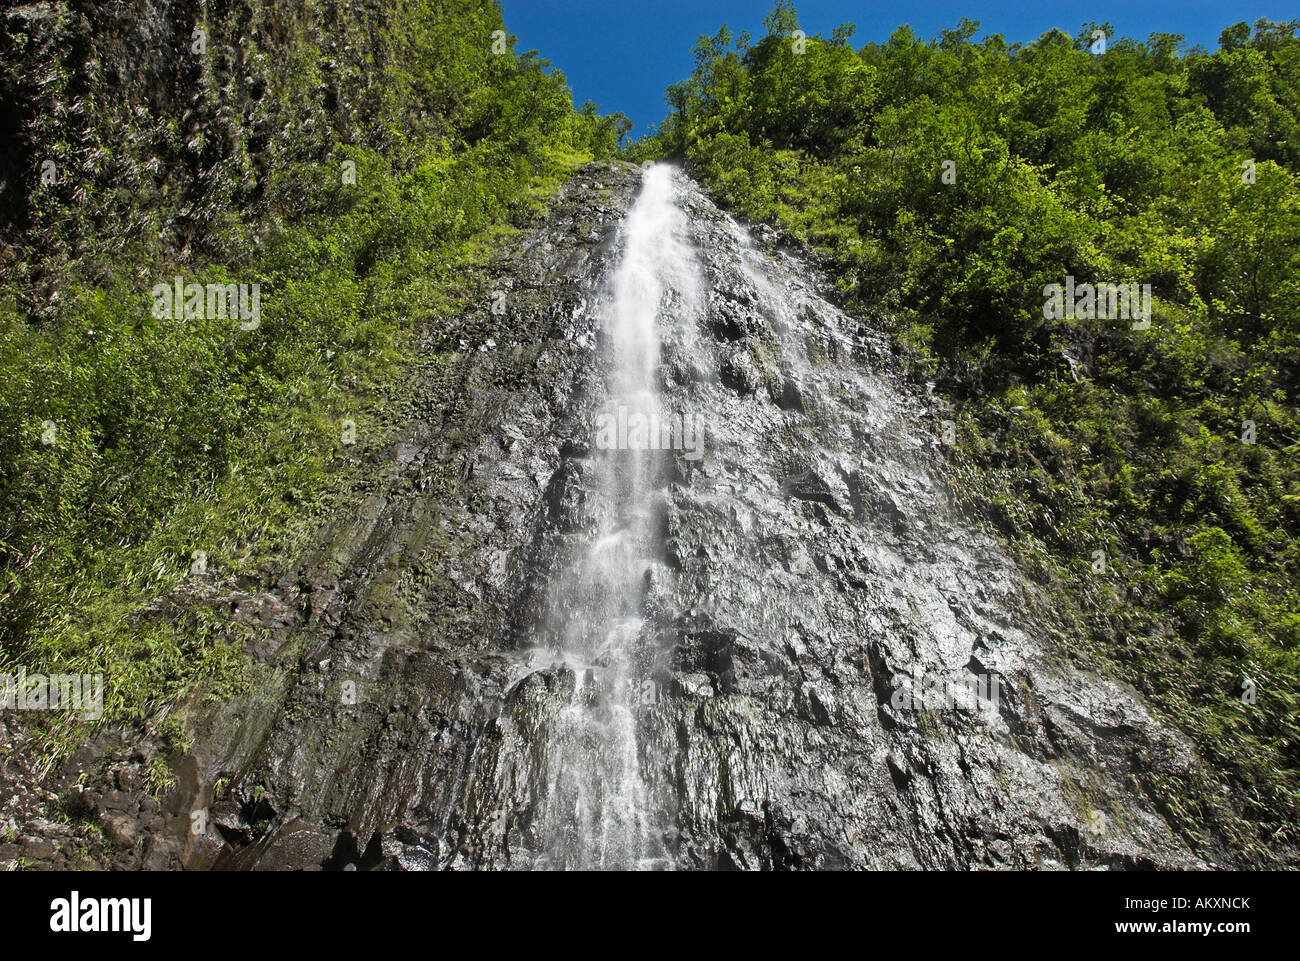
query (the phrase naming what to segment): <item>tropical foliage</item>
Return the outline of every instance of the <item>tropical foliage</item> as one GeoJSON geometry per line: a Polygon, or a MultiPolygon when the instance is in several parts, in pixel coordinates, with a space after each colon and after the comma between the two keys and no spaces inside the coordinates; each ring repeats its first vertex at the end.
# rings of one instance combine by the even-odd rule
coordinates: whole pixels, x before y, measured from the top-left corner
{"type": "Polygon", "coordinates": [[[1023,46],[985,35],[967,19],[928,42],[901,26],[886,42],[853,49],[851,25],[828,37],[803,37],[792,5],[779,0],[759,41],[722,31],[699,39],[692,76],[667,90],[668,116],[630,155],[682,157],[723,202],[751,219],[772,223],[826,263],[845,302],[867,322],[885,325],[950,404],[960,443],[953,452],[955,474],[973,504],[1024,554],[1045,584],[1081,600],[1085,628],[1073,654],[1137,684],[1165,716],[1191,733],[1215,768],[1229,773],[1233,794],[1217,799],[1207,790],[1170,791],[1168,805],[1194,835],[1214,807],[1238,847],[1266,860],[1273,845],[1296,840],[1300,794],[1300,419],[1297,414],[1300,367],[1300,42],[1296,22],[1230,26],[1215,52],[1185,48],[1177,35],[1122,40],[1108,24],[1087,24],[1075,38],[1054,30],[1023,46]],[[1089,282],[1149,284],[1155,298],[1149,326],[1123,319],[1045,319],[1044,287],[1089,282]]]}
{"type": "MultiPolygon", "coordinates": [[[[136,616],[205,566],[247,587],[301,542],[345,455],[343,423],[350,420],[364,442],[385,430],[385,411],[418,344],[445,326],[466,286],[464,273],[543,207],[543,202],[582,162],[614,152],[629,122],[574,106],[564,77],[533,53],[515,53],[498,5],[488,0],[401,0],[378,11],[360,10],[353,56],[323,54],[308,23],[337,6],[312,3],[290,15],[271,5],[233,5],[227,22],[200,23],[211,35],[203,74],[193,86],[184,70],[157,80],[194,93],[184,116],[129,101],[129,88],[98,108],[86,89],[104,73],[84,64],[85,38],[6,37],[4,99],[18,114],[51,73],[65,89],[52,95],[61,125],[45,125],[36,109],[14,137],[26,149],[25,194],[14,197],[0,252],[0,660],[0,668],[104,674],[109,720],[145,717],[204,683],[215,696],[241,686],[247,662],[231,626],[198,608],[168,618],[136,616]],[[159,320],[152,314],[150,288],[177,275],[192,283],[260,283],[261,321],[253,330],[223,319],[159,320]],[[42,158],[53,156],[63,171],[57,183],[41,182],[42,158]],[[76,145],[105,137],[109,127],[117,142],[80,153],[76,145]],[[335,72],[327,84],[319,72],[326,61],[335,72]]],[[[190,56],[190,24],[181,24],[177,58],[190,56]]]]}

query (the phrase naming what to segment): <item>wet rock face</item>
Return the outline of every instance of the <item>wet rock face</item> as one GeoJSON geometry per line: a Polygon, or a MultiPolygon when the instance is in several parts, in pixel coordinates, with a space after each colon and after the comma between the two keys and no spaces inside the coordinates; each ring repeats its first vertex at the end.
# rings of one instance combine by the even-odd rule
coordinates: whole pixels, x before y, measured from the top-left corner
{"type": "MultiPolygon", "coordinates": [[[[923,402],[892,382],[889,346],[818,296],[816,279],[790,257],[762,252],[683,177],[679,196],[709,289],[696,336],[665,334],[662,363],[665,406],[704,423],[708,450],[699,465],[664,452],[666,524],[661,565],[649,565],[644,610],[654,629],[639,658],[653,695],[636,710],[648,865],[707,868],[915,868],[1193,865],[1198,863],[1129,780],[1196,763],[1183,741],[1156,726],[1133,693],[1055,665],[1058,637],[1031,588],[999,548],[956,515],[943,480],[940,427],[923,402]]],[[[530,696],[507,702],[491,736],[479,744],[460,817],[460,842],[446,863],[458,867],[551,863],[528,830],[553,771],[545,754],[548,723],[570,696],[555,676],[516,666],[514,686],[530,696]]],[[[565,506],[543,518],[550,532],[582,530],[585,451],[560,465],[565,506]]],[[[531,571],[544,577],[545,557],[531,571]]]]}
{"type": "Polygon", "coordinates": [[[34,740],[15,716],[0,714],[0,871],[20,869],[76,870],[108,866],[127,866],[153,870],[180,869],[184,848],[179,833],[168,829],[184,815],[151,795],[146,788],[145,754],[150,747],[123,737],[121,732],[101,731],[70,761],[62,775],[47,779],[33,760],[34,740]],[[83,785],[81,773],[94,772],[93,784],[83,785]]]}
{"type": "MultiPolygon", "coordinates": [[[[560,732],[592,732],[622,704],[633,712],[638,846],[632,857],[640,866],[707,869],[1189,867],[1204,863],[1168,827],[1155,804],[1154,779],[1199,763],[1181,738],[1156,724],[1132,691],[1065,667],[1053,614],[998,546],[959,516],[945,487],[940,427],[925,399],[896,382],[887,343],[820,297],[818,278],[789,255],[758,248],[681,173],[676,194],[702,282],[698,305],[668,284],[658,377],[664,407],[704,425],[704,457],[693,461],[681,449],[643,452],[656,459],[656,555],[646,559],[632,669],[617,692],[600,666],[540,655],[581,606],[555,609],[564,569],[589,541],[604,505],[591,423],[603,398],[601,304],[625,244],[619,229],[642,178],[630,164],[601,164],[580,172],[546,224],[502,255],[491,284],[507,291],[507,315],[471,315],[430,348],[466,348],[430,369],[461,384],[458,405],[423,405],[362,498],[346,507],[316,553],[264,591],[225,600],[228,609],[267,625],[274,681],[206,717],[162,811],[150,811],[151,848],[191,867],[343,869],[539,868],[563,865],[554,831],[576,803],[559,774],[560,732]],[[594,721],[575,730],[573,711],[594,721]]],[[[138,866],[144,843],[122,847],[111,863],[138,866]]]]}

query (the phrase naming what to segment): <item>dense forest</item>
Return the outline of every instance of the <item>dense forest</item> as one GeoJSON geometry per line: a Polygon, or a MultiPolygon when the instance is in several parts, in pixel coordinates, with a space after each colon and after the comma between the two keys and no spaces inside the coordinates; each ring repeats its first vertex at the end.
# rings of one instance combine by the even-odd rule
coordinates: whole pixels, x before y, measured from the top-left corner
{"type": "MultiPolygon", "coordinates": [[[[747,219],[772,223],[791,244],[814,252],[852,310],[909,348],[915,375],[948,403],[933,429],[951,443],[953,469],[965,496],[1025,558],[1041,581],[1080,602],[1079,657],[1137,687],[1234,779],[1242,812],[1236,843],[1265,863],[1270,844],[1295,840],[1300,783],[1300,410],[1300,183],[1300,22],[1229,25],[1216,51],[1184,50],[1181,37],[1158,33],[1142,42],[1118,37],[1109,24],[1087,24],[1075,38],[1055,29],[1029,44],[1011,44],[966,19],[928,42],[903,25],[883,44],[852,45],[853,26],[838,27],[830,38],[803,34],[793,4],[779,0],[759,41],[724,28],[696,45],[694,74],[666,91],[670,112],[655,132],[630,147],[632,157],[679,157],[727,205],[747,219]],[[1150,285],[1150,320],[1089,319],[1087,309],[1048,319],[1046,288],[1069,283],[1150,285]]],[[[1193,834],[1206,811],[1178,809],[1186,793],[1171,785],[1173,811],[1193,834]]]]}
{"type": "MultiPolygon", "coordinates": [[[[144,719],[201,685],[214,697],[244,686],[247,664],[237,627],[201,608],[173,617],[139,617],[140,609],[208,566],[252,575],[299,546],[345,467],[359,463],[390,422],[403,371],[421,346],[434,366],[457,350],[449,324],[470,289],[469,274],[583,162],[613,153],[629,122],[574,106],[565,77],[534,53],[516,52],[496,3],[412,0],[352,7],[316,1],[292,9],[257,3],[108,7],[89,1],[11,12],[0,45],[5,154],[0,259],[0,667],[106,673],[106,720],[144,719]],[[158,319],[149,292],[177,276],[194,283],[258,282],[262,288],[258,324],[194,317],[183,323],[158,319]]],[[[79,718],[52,716],[54,756],[82,737],[79,718]]]]}

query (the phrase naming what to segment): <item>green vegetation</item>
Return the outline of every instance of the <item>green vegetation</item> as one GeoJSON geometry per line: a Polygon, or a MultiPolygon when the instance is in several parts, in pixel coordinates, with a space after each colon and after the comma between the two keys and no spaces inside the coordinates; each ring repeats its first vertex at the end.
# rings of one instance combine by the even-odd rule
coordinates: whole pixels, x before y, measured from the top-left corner
{"type": "Polygon", "coordinates": [[[656,132],[629,148],[632,158],[681,157],[724,203],[749,218],[777,225],[825,262],[849,308],[890,329],[920,376],[932,379],[953,407],[959,442],[953,456],[957,483],[1054,591],[1079,598],[1083,618],[1074,656],[1132,682],[1166,719],[1184,728],[1232,788],[1226,797],[1195,773],[1170,782],[1157,799],[1195,840],[1210,822],[1234,848],[1261,863],[1296,843],[1300,789],[1300,475],[1299,471],[1300,281],[1300,22],[1230,26],[1216,52],[1180,51],[1181,38],[1160,33],[1141,43],[1117,38],[1109,25],[1087,25],[1076,39],[1054,30],[1027,46],[974,37],[978,25],[967,20],[928,43],[901,26],[885,44],[851,48],[852,26],[798,44],[794,8],[779,0],[760,42],[722,30],[697,44],[695,74],[667,91],[670,113],[656,132]],[[1150,284],[1155,297],[1149,330],[1124,320],[1046,320],[1044,286],[1084,281],[1150,284]],[[1096,28],[1108,35],[1104,53],[1090,51],[1096,28]]]}
{"type": "MultiPolygon", "coordinates": [[[[464,273],[542,209],[545,200],[581,163],[616,150],[627,120],[573,107],[565,79],[534,55],[507,50],[500,9],[490,0],[400,0],[365,26],[361,60],[329,57],[335,75],[328,90],[318,72],[326,58],[302,23],[268,6],[265,24],[212,23],[211,61],[193,98],[224,119],[243,88],[271,90],[247,110],[253,129],[229,133],[226,158],[201,142],[224,128],[167,115],[139,128],[127,103],[112,172],[96,154],[73,155],[68,131],[28,128],[30,204],[5,230],[0,285],[0,669],[104,673],[106,720],[145,718],[199,688],[218,698],[247,685],[246,633],[201,604],[151,617],[141,610],[206,568],[225,584],[246,586],[305,541],[344,458],[343,421],[355,421],[360,450],[385,430],[384,411],[420,341],[445,329],[465,288],[464,273]],[[150,288],[179,275],[194,283],[261,283],[261,324],[249,331],[233,320],[157,320],[151,314],[150,288]],[[59,158],[65,174],[56,186],[39,184],[42,151],[59,158]],[[266,63],[267,75],[238,75],[226,41],[243,47],[242,64],[266,63]],[[135,191],[119,190],[113,178],[139,175],[135,191]]],[[[74,744],[81,722],[63,714],[49,720],[51,742],[74,744]]],[[[84,95],[73,61],[58,72],[67,98],[84,95]]],[[[13,72],[2,77],[8,102],[21,103],[27,79],[13,72]]],[[[86,141],[107,136],[90,116],[86,141]]],[[[151,768],[155,788],[166,787],[170,774],[151,768]]],[[[313,2],[305,15],[336,16],[313,2]]]]}

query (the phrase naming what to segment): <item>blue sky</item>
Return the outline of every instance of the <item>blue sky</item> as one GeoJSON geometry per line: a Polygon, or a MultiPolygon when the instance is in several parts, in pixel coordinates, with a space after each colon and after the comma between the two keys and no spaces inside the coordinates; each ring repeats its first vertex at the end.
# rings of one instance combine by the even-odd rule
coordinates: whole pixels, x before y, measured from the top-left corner
{"type": "MultiPolygon", "coordinates": [[[[604,111],[622,110],[635,122],[633,137],[664,117],[663,93],[668,85],[690,74],[693,65],[691,50],[699,34],[713,34],[725,22],[737,33],[747,28],[756,37],[773,0],[502,0],[508,30],[519,38],[518,51],[534,49],[565,73],[573,89],[576,103],[594,99],[604,111]]],[[[981,22],[981,33],[1000,33],[1010,42],[1032,40],[1054,26],[1075,35],[1085,22],[1111,23],[1120,35],[1144,39],[1153,32],[1182,33],[1189,45],[1198,43],[1213,51],[1222,28],[1240,21],[1300,19],[1300,0],[1248,0],[1242,3],[1219,0],[973,0],[922,0],[905,3],[877,3],[843,0],[795,0],[803,30],[828,36],[834,27],[847,21],[857,24],[853,45],[885,41],[896,27],[906,22],[923,38],[934,37],[964,16],[981,22]]]]}

